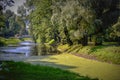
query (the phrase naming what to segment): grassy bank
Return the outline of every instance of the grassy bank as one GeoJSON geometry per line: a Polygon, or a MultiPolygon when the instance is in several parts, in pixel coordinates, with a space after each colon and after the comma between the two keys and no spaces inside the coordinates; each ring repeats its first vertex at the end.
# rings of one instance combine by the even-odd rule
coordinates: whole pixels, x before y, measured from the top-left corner
{"type": "Polygon", "coordinates": [[[69,46],[66,44],[67,45],[62,45],[58,46],[58,49],[62,52],[70,53],[75,54],[79,55],[77,56],[82,56],[88,58],[97,59],[98,60],[107,62],[116,64],[120,64],[120,46],[114,46],[116,45],[112,46],[114,45],[105,46],[107,45],[99,46],[92,46],[94,45],[84,46],[84,47],[80,45],[77,45],[69,46]]]}
{"type": "Polygon", "coordinates": [[[21,41],[32,41],[32,38],[20,38],[21,41]]]}
{"type": "Polygon", "coordinates": [[[49,67],[43,66],[38,66],[37,64],[37,66],[21,62],[4,62],[2,66],[4,69],[0,71],[0,80],[98,80],[96,79],[91,79],[87,77],[81,76],[80,76],[77,74],[67,71],[56,68],[49,67]]]}
{"type": "Polygon", "coordinates": [[[6,38],[0,37],[0,46],[4,46],[9,45],[9,44],[14,45],[20,42],[21,40],[17,38],[6,38]]]}
{"type": "MultiPolygon", "coordinates": [[[[110,64],[107,63],[94,60],[92,60],[76,56],[72,54],[65,53],[56,55],[48,56],[42,56],[32,57],[23,61],[28,62],[36,65],[37,64],[42,65],[49,66],[57,68],[59,68],[71,71],[79,74],[79,75],[91,77],[89,78],[98,78],[100,80],[120,80],[119,73],[120,75],[120,65],[110,64]]],[[[63,80],[62,78],[61,80],[63,80]]]]}

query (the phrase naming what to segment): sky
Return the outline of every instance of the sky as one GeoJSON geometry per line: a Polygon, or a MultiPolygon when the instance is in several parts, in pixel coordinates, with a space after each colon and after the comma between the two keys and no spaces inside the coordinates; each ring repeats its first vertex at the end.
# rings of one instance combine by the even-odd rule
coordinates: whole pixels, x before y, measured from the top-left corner
{"type": "Polygon", "coordinates": [[[17,10],[18,6],[20,6],[27,0],[14,0],[15,3],[14,6],[10,7],[8,5],[6,9],[10,9],[10,10],[15,12],[15,14],[17,14],[17,10]]]}

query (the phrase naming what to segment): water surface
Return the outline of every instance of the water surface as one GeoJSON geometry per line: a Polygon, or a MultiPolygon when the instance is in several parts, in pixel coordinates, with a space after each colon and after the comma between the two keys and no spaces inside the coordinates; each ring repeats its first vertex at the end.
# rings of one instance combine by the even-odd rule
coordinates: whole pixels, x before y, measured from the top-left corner
{"type": "Polygon", "coordinates": [[[20,43],[16,46],[10,45],[6,47],[0,47],[0,60],[6,60],[10,58],[14,58],[13,57],[15,58],[26,57],[32,56],[37,54],[35,52],[36,50],[36,46],[37,46],[34,42],[30,41],[24,41],[20,43]]]}

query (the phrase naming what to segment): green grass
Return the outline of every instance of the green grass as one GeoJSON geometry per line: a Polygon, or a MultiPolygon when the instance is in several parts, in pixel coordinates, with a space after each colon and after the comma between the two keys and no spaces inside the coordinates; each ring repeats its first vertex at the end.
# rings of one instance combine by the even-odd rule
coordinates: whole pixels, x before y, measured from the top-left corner
{"type": "Polygon", "coordinates": [[[15,38],[10,38],[5,40],[7,41],[5,42],[7,45],[12,44],[13,44],[13,45],[18,43],[21,42],[19,39],[15,38]]]}
{"type": "Polygon", "coordinates": [[[81,48],[78,52],[78,53],[83,54],[91,55],[96,56],[96,57],[98,60],[107,62],[116,64],[120,64],[120,46],[88,46],[81,48]]]}
{"type": "Polygon", "coordinates": [[[99,60],[100,59],[102,61],[104,61],[116,64],[120,64],[120,46],[110,46],[104,47],[106,46],[102,46],[98,47],[92,48],[92,51],[94,48],[94,51],[90,52],[92,54],[97,56],[99,60]]]}
{"type": "Polygon", "coordinates": [[[19,62],[3,62],[2,65],[3,68],[2,69],[0,72],[0,80],[98,80],[96,79],[91,79],[87,77],[81,76],[80,76],[77,74],[67,71],[56,68],[49,67],[37,65],[32,65],[27,63],[19,62]]]}
{"type": "Polygon", "coordinates": [[[61,52],[65,52],[66,50],[70,48],[71,47],[67,44],[63,45],[59,45],[57,49],[61,52]]]}
{"type": "Polygon", "coordinates": [[[32,41],[32,39],[30,38],[23,38],[19,39],[14,37],[6,38],[0,37],[0,46],[15,45],[16,45],[22,41],[32,41]]]}
{"type": "Polygon", "coordinates": [[[32,38],[20,38],[21,41],[32,41],[32,38]]]}
{"type": "Polygon", "coordinates": [[[98,58],[98,60],[107,62],[116,64],[120,64],[120,46],[112,45],[108,45],[108,42],[107,45],[98,46],[90,45],[82,47],[81,45],[75,45],[64,48],[66,45],[60,45],[60,47],[58,47],[60,51],[61,50],[63,52],[69,53],[76,54],[88,55],[96,57],[97,60],[98,58]]]}
{"type": "Polygon", "coordinates": [[[7,38],[0,37],[0,46],[5,46],[11,44],[11,45],[15,45],[21,41],[22,40],[20,40],[16,38],[12,38],[12,37],[7,39],[7,38]]]}
{"type": "MultiPolygon", "coordinates": [[[[57,68],[59,68],[71,71],[72,72],[78,73],[78,74],[83,76],[87,76],[91,78],[98,78],[100,80],[120,80],[120,75],[119,77],[120,71],[120,65],[111,64],[103,62],[95,61],[97,60],[92,60],[76,56],[72,54],[65,53],[56,55],[48,56],[42,56],[32,57],[23,61],[28,62],[34,64],[38,64],[42,65],[49,66],[57,68]]],[[[62,78],[61,80],[63,80],[62,78]]]]}

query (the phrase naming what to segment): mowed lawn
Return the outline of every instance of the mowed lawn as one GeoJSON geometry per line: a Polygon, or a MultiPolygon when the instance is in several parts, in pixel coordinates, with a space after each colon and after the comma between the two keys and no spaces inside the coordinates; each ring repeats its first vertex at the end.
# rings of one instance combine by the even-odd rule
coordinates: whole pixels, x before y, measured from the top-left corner
{"type": "Polygon", "coordinates": [[[87,76],[93,78],[98,78],[100,80],[120,80],[120,65],[111,64],[103,62],[101,62],[93,60],[87,59],[80,57],[70,54],[65,54],[65,53],[63,54],[56,55],[50,56],[43,56],[31,57],[24,60],[25,62],[29,62],[33,64],[39,64],[49,66],[60,68],[74,72],[81,74],[79,75],[87,76]]]}

